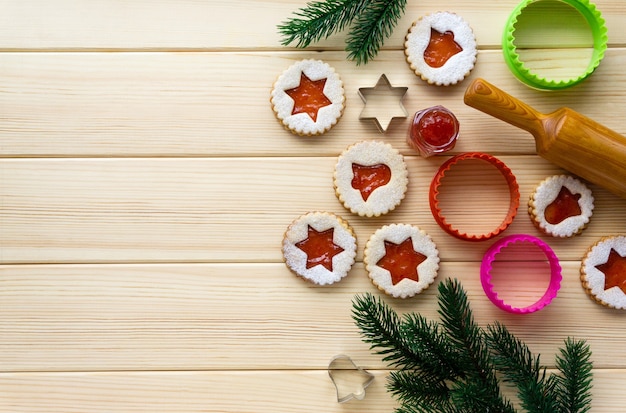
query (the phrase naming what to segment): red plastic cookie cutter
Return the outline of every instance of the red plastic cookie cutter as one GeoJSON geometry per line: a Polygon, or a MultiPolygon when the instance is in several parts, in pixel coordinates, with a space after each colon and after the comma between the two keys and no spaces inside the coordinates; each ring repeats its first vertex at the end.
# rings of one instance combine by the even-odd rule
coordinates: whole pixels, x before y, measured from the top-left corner
{"type": "Polygon", "coordinates": [[[510,169],[500,160],[488,154],[480,152],[468,152],[453,157],[442,164],[432,181],[430,186],[429,197],[431,211],[434,218],[441,228],[449,234],[457,238],[470,241],[481,241],[489,239],[503,232],[512,222],[516,215],[519,204],[520,193],[518,184],[514,175],[510,169]],[[447,172],[454,168],[459,163],[468,160],[478,160],[486,162],[494,166],[502,175],[505,179],[509,189],[509,207],[505,218],[497,228],[486,234],[470,234],[459,230],[453,225],[443,216],[438,197],[440,193],[440,187],[447,172]]]}

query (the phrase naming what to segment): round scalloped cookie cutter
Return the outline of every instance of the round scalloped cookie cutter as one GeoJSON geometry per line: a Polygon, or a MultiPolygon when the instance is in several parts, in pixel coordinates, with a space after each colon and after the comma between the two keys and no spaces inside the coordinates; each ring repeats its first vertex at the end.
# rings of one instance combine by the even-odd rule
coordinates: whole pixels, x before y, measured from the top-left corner
{"type": "Polygon", "coordinates": [[[481,241],[489,239],[503,232],[512,222],[516,215],[519,204],[520,195],[518,183],[512,171],[500,160],[488,154],[480,152],[468,152],[452,157],[442,164],[431,183],[429,193],[429,199],[431,211],[435,220],[441,228],[449,234],[460,239],[470,241],[481,241]],[[498,227],[488,233],[482,234],[471,234],[461,231],[456,228],[443,216],[438,197],[440,193],[440,187],[446,174],[459,163],[468,160],[476,160],[483,161],[495,167],[503,177],[507,184],[509,192],[509,206],[505,217],[498,227]]]}
{"type": "Polygon", "coordinates": [[[502,238],[495,242],[486,252],[481,263],[480,272],[481,283],[485,293],[492,303],[502,310],[512,313],[519,314],[526,314],[538,311],[546,306],[556,297],[559,290],[562,278],[561,267],[558,258],[549,245],[540,239],[531,235],[519,234],[514,234],[502,238]],[[491,272],[493,263],[499,253],[504,249],[516,243],[531,243],[537,246],[541,250],[548,260],[550,267],[550,281],[546,291],[541,298],[531,305],[524,307],[514,307],[504,302],[497,294],[492,283],[492,276],[491,272]]]}
{"type": "Polygon", "coordinates": [[[514,75],[520,80],[531,87],[546,90],[558,90],[573,86],[581,82],[591,75],[599,65],[604,56],[607,46],[608,37],[605,22],[596,6],[587,0],[524,0],[516,7],[507,20],[503,36],[503,52],[505,61],[514,75]],[[545,47],[554,49],[554,45],[558,46],[561,39],[575,36],[571,33],[576,30],[587,38],[591,36],[593,43],[587,46],[593,47],[589,61],[582,73],[566,79],[549,79],[541,76],[528,67],[521,59],[516,44],[516,34],[521,38],[524,34],[516,33],[519,24],[524,23],[527,30],[541,30],[541,35],[537,36],[536,42],[552,41],[552,46],[545,47]],[[569,15],[573,13],[576,18],[585,20],[579,24],[563,22],[563,15],[569,15]],[[544,5],[543,9],[533,12],[532,8],[544,5]],[[565,30],[569,36],[563,36],[565,30]],[[556,13],[560,18],[555,20],[556,13]],[[548,9],[554,5],[554,10],[548,9]],[[560,13],[557,7],[561,7],[560,13]]]}

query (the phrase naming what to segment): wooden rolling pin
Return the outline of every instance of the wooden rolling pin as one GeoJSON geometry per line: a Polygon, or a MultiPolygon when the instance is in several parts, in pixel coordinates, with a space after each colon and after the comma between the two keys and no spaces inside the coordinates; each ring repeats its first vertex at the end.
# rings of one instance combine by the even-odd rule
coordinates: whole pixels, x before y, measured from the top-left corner
{"type": "Polygon", "coordinates": [[[463,101],[468,105],[497,118],[529,132],[534,136],[538,155],[580,177],[605,188],[626,200],[626,137],[619,134],[569,108],[563,107],[549,114],[543,114],[482,79],[476,79],[468,86],[463,101]]]}

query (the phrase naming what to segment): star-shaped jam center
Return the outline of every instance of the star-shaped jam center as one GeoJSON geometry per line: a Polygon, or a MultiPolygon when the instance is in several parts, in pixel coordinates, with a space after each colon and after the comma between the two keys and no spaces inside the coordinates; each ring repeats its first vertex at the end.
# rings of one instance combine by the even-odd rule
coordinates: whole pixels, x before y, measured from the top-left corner
{"type": "Polygon", "coordinates": [[[606,263],[597,266],[595,267],[605,275],[605,282],[604,289],[607,290],[613,287],[618,286],[626,295],[626,257],[622,257],[617,251],[612,248],[606,263]]]}
{"type": "Polygon", "coordinates": [[[413,247],[412,238],[409,237],[400,244],[396,244],[385,239],[384,243],[386,254],[375,264],[391,273],[392,284],[395,285],[406,278],[413,280],[417,282],[419,279],[417,268],[428,257],[415,251],[413,247]]]}
{"type": "Polygon", "coordinates": [[[318,265],[322,265],[329,271],[333,270],[332,260],[334,256],[344,251],[344,249],[333,242],[334,228],[322,231],[319,232],[309,225],[307,238],[295,244],[296,246],[307,254],[307,261],[306,268],[308,269],[318,265]]]}
{"type": "Polygon", "coordinates": [[[291,97],[294,101],[294,106],[292,111],[292,115],[300,113],[307,113],[315,123],[316,122],[319,109],[323,107],[333,104],[323,92],[327,78],[314,81],[310,79],[302,72],[300,83],[297,87],[291,89],[285,90],[285,93],[291,97]]]}

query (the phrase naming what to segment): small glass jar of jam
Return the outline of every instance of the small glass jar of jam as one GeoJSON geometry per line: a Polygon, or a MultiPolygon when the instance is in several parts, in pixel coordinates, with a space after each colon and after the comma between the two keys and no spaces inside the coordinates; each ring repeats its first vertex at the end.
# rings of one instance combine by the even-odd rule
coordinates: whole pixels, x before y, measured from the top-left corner
{"type": "Polygon", "coordinates": [[[409,132],[407,139],[408,145],[419,152],[421,156],[426,157],[451,150],[454,147],[459,134],[459,123],[454,114],[443,106],[436,106],[424,109],[415,113],[409,132]]]}

